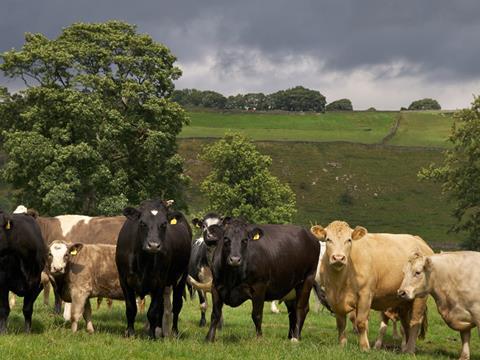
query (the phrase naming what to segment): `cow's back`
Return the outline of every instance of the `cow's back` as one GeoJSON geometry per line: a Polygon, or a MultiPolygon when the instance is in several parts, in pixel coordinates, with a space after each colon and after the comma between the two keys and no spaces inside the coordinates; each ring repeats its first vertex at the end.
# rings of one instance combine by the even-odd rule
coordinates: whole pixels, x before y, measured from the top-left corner
{"type": "Polygon", "coordinates": [[[355,279],[359,286],[368,286],[373,293],[373,300],[372,308],[382,310],[384,306],[383,302],[400,301],[397,295],[397,291],[401,284],[404,276],[403,269],[409,258],[414,252],[419,251],[426,255],[434,254],[432,250],[420,237],[406,234],[369,233],[361,239],[354,241],[351,252],[350,259],[352,265],[351,270],[355,279]]]}

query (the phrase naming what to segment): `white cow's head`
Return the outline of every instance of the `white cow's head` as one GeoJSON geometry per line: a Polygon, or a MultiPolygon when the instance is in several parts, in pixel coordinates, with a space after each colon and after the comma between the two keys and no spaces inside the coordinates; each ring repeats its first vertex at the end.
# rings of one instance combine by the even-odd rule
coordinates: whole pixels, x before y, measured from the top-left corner
{"type": "Polygon", "coordinates": [[[432,265],[431,264],[431,258],[424,256],[419,252],[415,252],[409,259],[403,270],[404,274],[404,277],[401,285],[397,292],[400,297],[408,300],[412,300],[418,296],[424,296],[428,294],[430,290],[429,287],[429,279],[432,265]]]}
{"type": "Polygon", "coordinates": [[[363,227],[358,226],[354,229],[351,229],[347,222],[339,221],[334,221],[325,228],[319,225],[312,226],[311,231],[319,240],[326,243],[325,255],[328,259],[330,266],[337,270],[341,270],[347,265],[350,254],[353,241],[360,239],[367,234],[367,230],[363,227]]]}
{"type": "Polygon", "coordinates": [[[70,244],[60,240],[55,240],[50,244],[47,264],[48,270],[52,275],[57,275],[64,274],[71,257],[76,256],[81,249],[83,248],[83,244],[80,243],[70,244]]]}

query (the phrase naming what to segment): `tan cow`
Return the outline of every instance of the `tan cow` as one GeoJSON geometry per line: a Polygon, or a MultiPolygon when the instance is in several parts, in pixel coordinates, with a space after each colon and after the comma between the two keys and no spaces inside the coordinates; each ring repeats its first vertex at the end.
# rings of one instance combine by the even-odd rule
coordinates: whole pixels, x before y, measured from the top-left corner
{"type": "Polygon", "coordinates": [[[425,318],[426,304],[426,298],[420,298],[413,301],[405,301],[397,296],[397,291],[403,278],[403,268],[412,252],[417,249],[427,255],[434,253],[420,237],[410,235],[388,234],[369,234],[365,228],[357,226],[353,231],[346,222],[334,221],[325,228],[315,224],[310,231],[320,240],[326,242],[326,253],[321,262],[322,284],[325,288],[327,299],[336,315],[339,342],[343,346],[347,343],[347,338],[345,333],[346,323],[346,314],[355,311],[356,317],[356,325],[359,335],[359,345],[362,350],[368,350],[370,346],[368,339],[368,320],[370,309],[381,311],[393,309],[398,313],[404,330],[407,343],[402,350],[413,353],[419,330],[425,318]]]}
{"type": "Polygon", "coordinates": [[[70,244],[58,239],[49,245],[49,255],[47,265],[48,271],[59,295],[63,301],[71,302],[71,327],[73,332],[77,331],[79,318],[83,315],[87,325],[87,331],[93,334],[94,330],[91,316],[92,310],[89,298],[100,297],[123,300],[123,295],[115,262],[115,255],[116,247],[112,245],[70,244]]]}
{"type": "Polygon", "coordinates": [[[480,261],[480,252],[465,251],[449,252],[427,256],[416,252],[405,266],[404,273],[404,278],[398,293],[403,298],[410,300],[431,294],[435,300],[439,313],[450,328],[460,332],[462,343],[460,359],[470,359],[470,353],[469,342],[472,328],[476,327],[480,329],[480,271],[479,267],[480,261]]]}

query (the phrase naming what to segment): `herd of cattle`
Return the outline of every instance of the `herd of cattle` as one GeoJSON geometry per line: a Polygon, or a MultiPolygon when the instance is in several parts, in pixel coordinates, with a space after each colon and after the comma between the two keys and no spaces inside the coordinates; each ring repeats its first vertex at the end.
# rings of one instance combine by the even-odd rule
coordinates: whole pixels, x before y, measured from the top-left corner
{"type": "Polygon", "coordinates": [[[427,298],[430,293],[435,300],[441,316],[450,327],[460,332],[462,341],[461,359],[468,359],[470,355],[469,344],[471,329],[480,325],[480,286],[477,276],[480,252],[452,252],[435,254],[421,237],[404,234],[369,233],[363,226],[352,229],[346,222],[334,221],[324,228],[316,224],[309,230],[293,225],[268,225],[250,224],[239,218],[221,217],[212,213],[191,222],[201,230],[201,237],[192,243],[192,230],[184,214],[173,209],[173,201],[147,200],[137,208],[126,207],[121,217],[93,217],[74,215],[43,217],[21,205],[11,215],[0,211],[0,334],[6,332],[10,309],[9,292],[24,297],[23,310],[26,331],[30,332],[34,301],[44,288],[47,302],[49,285],[54,285],[56,311],[60,312],[62,301],[65,302],[65,315],[71,322],[72,331],[77,331],[79,319],[83,316],[88,333],[94,331],[90,298],[116,299],[125,301],[127,323],[126,336],[133,336],[138,304],[149,294],[151,301],[147,314],[149,337],[154,338],[178,333],[178,320],[186,287],[198,291],[201,307],[200,326],[205,326],[206,292],[212,294],[212,315],[207,340],[214,341],[217,328],[222,324],[222,308],[224,304],[235,308],[250,299],[252,303],[252,316],[257,336],[261,336],[264,301],[283,301],[288,309],[289,326],[288,338],[298,342],[308,310],[311,290],[336,317],[339,343],[343,346],[347,340],[345,332],[348,314],[358,335],[360,348],[367,351],[370,347],[367,334],[370,309],[381,311],[382,323],[375,348],[381,348],[388,320],[400,321],[402,333],[402,351],[415,353],[416,339],[427,331],[427,298]]]}

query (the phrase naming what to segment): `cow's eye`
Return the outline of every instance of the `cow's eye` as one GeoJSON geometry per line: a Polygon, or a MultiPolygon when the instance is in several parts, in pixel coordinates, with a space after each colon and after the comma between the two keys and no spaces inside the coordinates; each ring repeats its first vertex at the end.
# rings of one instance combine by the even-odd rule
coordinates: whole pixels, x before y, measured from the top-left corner
{"type": "Polygon", "coordinates": [[[227,245],[231,244],[230,243],[230,239],[226,237],[224,239],[224,243],[227,245]]]}
{"type": "Polygon", "coordinates": [[[333,241],[329,238],[327,238],[326,241],[327,243],[331,242],[330,243],[333,241]]]}
{"type": "Polygon", "coordinates": [[[351,243],[352,241],[352,239],[348,239],[344,242],[347,243],[351,243]]]}
{"type": "Polygon", "coordinates": [[[420,276],[421,272],[420,271],[416,271],[415,274],[415,276],[418,276],[416,277],[420,276]]]}
{"type": "Polygon", "coordinates": [[[50,258],[54,257],[53,256],[52,253],[49,253],[48,256],[50,258]]]}

